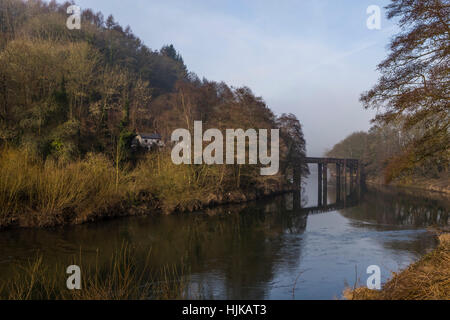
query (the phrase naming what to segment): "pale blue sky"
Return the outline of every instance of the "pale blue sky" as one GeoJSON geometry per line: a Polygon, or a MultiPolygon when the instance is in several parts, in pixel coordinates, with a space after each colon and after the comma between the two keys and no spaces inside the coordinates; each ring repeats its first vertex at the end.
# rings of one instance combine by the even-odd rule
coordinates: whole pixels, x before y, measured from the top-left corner
{"type": "Polygon", "coordinates": [[[361,92],[370,88],[377,80],[376,66],[387,54],[386,48],[396,29],[392,22],[385,19],[385,10],[382,9],[382,30],[369,30],[366,26],[367,15],[366,10],[369,5],[378,5],[382,8],[390,1],[386,0],[243,0],[239,1],[223,0],[184,1],[180,0],[79,0],[75,2],[84,9],[89,8],[102,11],[106,18],[111,13],[122,26],[130,25],[133,31],[149,48],[158,49],[165,44],[172,43],[181,54],[190,71],[211,80],[224,81],[233,86],[247,85],[258,95],[262,96],[276,114],[294,113],[304,126],[308,155],[319,156],[326,150],[352,132],[358,130],[368,130],[374,112],[364,110],[358,100],[361,92]]]}

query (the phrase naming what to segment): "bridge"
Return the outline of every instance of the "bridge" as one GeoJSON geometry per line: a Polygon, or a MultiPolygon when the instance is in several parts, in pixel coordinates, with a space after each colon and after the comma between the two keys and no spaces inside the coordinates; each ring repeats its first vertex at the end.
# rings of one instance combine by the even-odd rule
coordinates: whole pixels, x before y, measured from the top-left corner
{"type": "MultiPolygon", "coordinates": [[[[336,202],[341,203],[341,191],[344,191],[344,199],[347,195],[347,189],[352,193],[355,189],[355,185],[357,188],[356,192],[360,193],[360,186],[363,181],[363,167],[360,161],[361,160],[348,158],[347,159],[337,158],[328,158],[306,157],[303,161],[308,164],[317,164],[318,168],[318,203],[320,207],[327,206],[328,173],[328,165],[331,164],[335,165],[336,187],[336,202]]],[[[297,190],[301,190],[301,176],[300,167],[296,167],[294,171],[293,179],[294,185],[297,190]]]]}

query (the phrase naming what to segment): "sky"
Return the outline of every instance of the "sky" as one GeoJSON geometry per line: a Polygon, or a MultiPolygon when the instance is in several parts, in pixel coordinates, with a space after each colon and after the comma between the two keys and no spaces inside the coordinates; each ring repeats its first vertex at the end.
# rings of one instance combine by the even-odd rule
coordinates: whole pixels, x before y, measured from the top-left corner
{"type": "Polygon", "coordinates": [[[217,81],[223,81],[234,87],[247,86],[258,96],[262,97],[275,114],[294,113],[301,122],[307,143],[307,156],[320,156],[352,132],[368,129],[376,111],[364,109],[359,101],[360,94],[374,86],[379,76],[376,67],[387,55],[389,41],[398,30],[393,21],[386,20],[384,6],[388,4],[388,0],[231,0],[119,0],[75,0],[82,9],[90,8],[103,13],[106,18],[110,13],[123,26],[129,25],[135,34],[149,47],[156,50],[167,44],[173,44],[181,54],[187,67],[201,78],[217,81]],[[370,15],[366,11],[370,5],[379,5],[382,11],[381,30],[369,30],[365,24],[370,15]]]}

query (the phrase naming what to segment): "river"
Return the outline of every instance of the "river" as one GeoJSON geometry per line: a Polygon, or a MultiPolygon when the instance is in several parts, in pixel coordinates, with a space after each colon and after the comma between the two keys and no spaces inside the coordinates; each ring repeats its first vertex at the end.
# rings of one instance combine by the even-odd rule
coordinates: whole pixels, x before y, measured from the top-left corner
{"type": "Polygon", "coordinates": [[[178,264],[183,259],[190,283],[188,291],[189,298],[238,299],[330,299],[341,298],[344,287],[367,283],[367,266],[376,265],[380,266],[382,282],[389,278],[392,272],[399,271],[434,248],[438,244],[426,227],[434,225],[447,225],[449,221],[449,202],[447,198],[435,199],[405,193],[398,189],[372,189],[350,192],[337,206],[332,206],[336,199],[336,193],[331,183],[328,189],[327,201],[330,206],[309,210],[305,208],[318,206],[317,175],[313,172],[307,180],[301,195],[288,194],[245,204],[219,207],[192,214],[178,214],[166,216],[152,215],[141,217],[129,217],[63,228],[7,230],[0,233],[0,282],[12,274],[17,264],[23,263],[38,252],[43,255],[45,264],[63,263],[82,249],[87,261],[98,255],[105,258],[126,241],[142,251],[152,249],[151,266],[178,264]]]}

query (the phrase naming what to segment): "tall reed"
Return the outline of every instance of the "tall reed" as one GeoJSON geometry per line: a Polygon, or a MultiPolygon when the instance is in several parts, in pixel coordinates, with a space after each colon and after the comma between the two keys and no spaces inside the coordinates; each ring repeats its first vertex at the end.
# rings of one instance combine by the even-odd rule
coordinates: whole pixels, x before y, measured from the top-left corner
{"type": "Polygon", "coordinates": [[[134,248],[124,242],[111,256],[106,262],[100,263],[97,255],[95,262],[87,263],[82,252],[76,257],[64,264],[60,262],[53,266],[47,265],[43,256],[39,254],[24,265],[18,265],[15,274],[7,281],[0,285],[0,299],[23,300],[133,300],[156,299],[175,299],[186,298],[189,283],[188,272],[182,258],[176,265],[165,265],[158,268],[150,267],[149,261],[152,257],[151,250],[148,251],[145,257],[138,256],[134,248]],[[68,276],[65,271],[65,267],[72,264],[79,265],[81,270],[81,290],[69,290],[66,286],[66,280],[68,276]]]}
{"type": "Polygon", "coordinates": [[[114,206],[122,200],[126,191],[126,180],[125,176],[120,176],[120,188],[116,188],[115,174],[111,162],[102,155],[94,154],[87,155],[86,159],[70,163],[60,163],[51,160],[43,161],[27,153],[12,149],[2,152],[0,159],[0,226],[7,226],[14,223],[18,223],[23,226],[43,226],[59,224],[66,222],[81,222],[89,219],[91,214],[114,206]]]}

